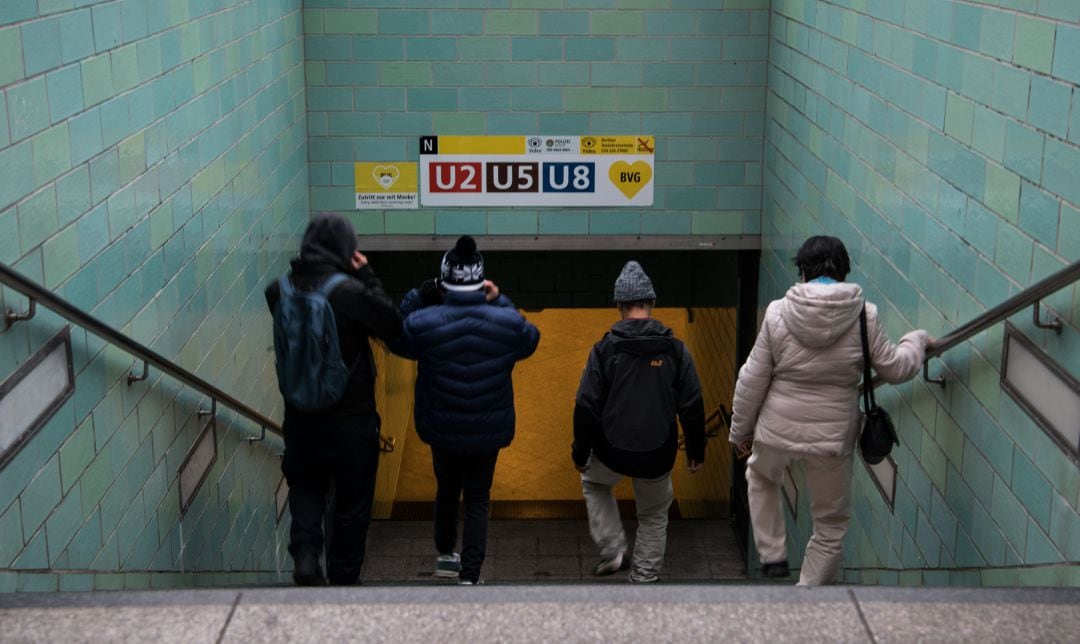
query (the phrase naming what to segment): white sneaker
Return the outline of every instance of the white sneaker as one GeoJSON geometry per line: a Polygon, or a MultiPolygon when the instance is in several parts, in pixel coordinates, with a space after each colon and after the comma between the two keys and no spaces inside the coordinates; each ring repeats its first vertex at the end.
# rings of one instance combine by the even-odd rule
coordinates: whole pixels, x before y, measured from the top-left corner
{"type": "Polygon", "coordinates": [[[628,569],[630,565],[630,556],[624,552],[619,552],[612,558],[603,560],[596,565],[593,571],[594,576],[607,576],[619,571],[628,569]]]}
{"type": "Polygon", "coordinates": [[[435,569],[433,574],[435,577],[452,579],[458,577],[461,569],[460,556],[457,552],[448,554],[441,554],[436,557],[435,569]]]}
{"type": "Polygon", "coordinates": [[[461,586],[469,586],[484,585],[484,581],[481,579],[475,581],[463,580],[459,580],[458,585],[461,586]]]}

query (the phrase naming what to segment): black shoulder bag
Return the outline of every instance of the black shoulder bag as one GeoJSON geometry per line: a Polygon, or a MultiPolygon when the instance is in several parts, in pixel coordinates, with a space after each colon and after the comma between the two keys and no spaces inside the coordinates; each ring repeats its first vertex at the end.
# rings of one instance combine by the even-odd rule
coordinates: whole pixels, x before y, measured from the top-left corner
{"type": "Polygon", "coordinates": [[[874,396],[865,304],[860,314],[860,325],[864,367],[863,380],[863,399],[864,421],[859,441],[859,447],[863,460],[870,465],[876,465],[885,459],[891,451],[893,446],[899,444],[893,423],[888,413],[877,405],[874,396]]]}

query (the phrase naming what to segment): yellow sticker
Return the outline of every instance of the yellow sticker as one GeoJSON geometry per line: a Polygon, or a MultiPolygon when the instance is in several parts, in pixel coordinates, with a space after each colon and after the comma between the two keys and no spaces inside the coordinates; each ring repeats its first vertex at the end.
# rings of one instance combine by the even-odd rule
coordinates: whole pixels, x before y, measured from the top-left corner
{"type": "Polygon", "coordinates": [[[647,162],[637,161],[631,164],[624,161],[616,161],[609,167],[609,178],[615,185],[628,199],[632,199],[652,178],[652,168],[647,162]]]}
{"type": "Polygon", "coordinates": [[[355,164],[355,176],[356,192],[361,193],[372,193],[387,192],[402,193],[418,191],[418,171],[416,162],[360,162],[355,164]]]}

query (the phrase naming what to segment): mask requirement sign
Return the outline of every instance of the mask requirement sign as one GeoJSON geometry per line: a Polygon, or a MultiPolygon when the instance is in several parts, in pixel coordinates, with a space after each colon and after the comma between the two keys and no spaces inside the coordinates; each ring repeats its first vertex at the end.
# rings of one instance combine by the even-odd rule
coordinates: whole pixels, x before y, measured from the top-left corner
{"type": "Polygon", "coordinates": [[[420,139],[420,198],[423,206],[617,206],[651,206],[653,202],[653,171],[655,140],[653,136],[425,136],[420,139]]]}

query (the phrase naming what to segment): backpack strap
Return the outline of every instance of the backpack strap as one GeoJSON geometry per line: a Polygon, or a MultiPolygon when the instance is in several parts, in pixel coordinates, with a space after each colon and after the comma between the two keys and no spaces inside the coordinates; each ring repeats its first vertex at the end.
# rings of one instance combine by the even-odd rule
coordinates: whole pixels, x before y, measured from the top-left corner
{"type": "Polygon", "coordinates": [[[348,279],[347,275],[343,273],[335,273],[325,280],[318,289],[318,292],[325,298],[329,299],[330,293],[339,285],[348,279]]]}
{"type": "Polygon", "coordinates": [[[866,306],[865,308],[865,303],[860,313],[860,329],[863,359],[863,391],[864,411],[868,412],[876,406],[876,401],[874,395],[874,388],[871,370],[871,358],[868,339],[866,306]]]}
{"type": "Polygon", "coordinates": [[[286,298],[290,297],[294,294],[295,290],[290,281],[287,274],[281,276],[279,279],[280,298],[286,298]]]}

